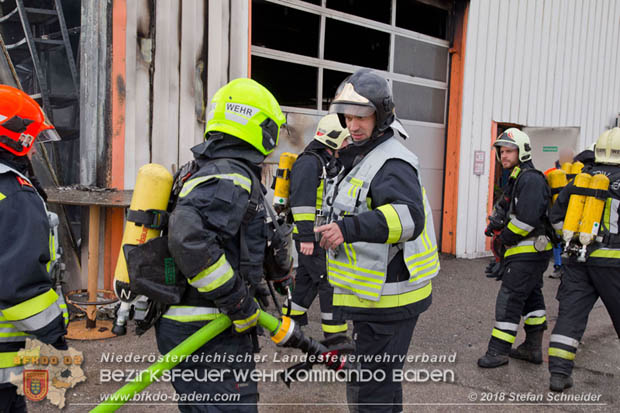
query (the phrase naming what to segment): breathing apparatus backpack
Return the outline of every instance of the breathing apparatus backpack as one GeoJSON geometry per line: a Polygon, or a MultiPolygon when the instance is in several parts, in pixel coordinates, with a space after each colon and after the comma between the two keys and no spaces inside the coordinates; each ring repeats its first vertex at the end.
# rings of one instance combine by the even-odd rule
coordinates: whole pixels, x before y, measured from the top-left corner
{"type": "Polygon", "coordinates": [[[620,195],[610,183],[620,181],[620,173],[612,173],[609,177],[604,173],[597,173],[590,175],[589,170],[579,174],[575,178],[574,185],[570,190],[569,203],[565,215],[562,233],[565,244],[564,252],[570,256],[576,256],[578,262],[585,262],[592,251],[596,248],[596,244],[614,248],[620,247],[620,235],[611,233],[603,224],[603,214],[608,198],[620,199],[620,195]]]}
{"type": "MultiPolygon", "coordinates": [[[[518,182],[521,178],[527,174],[535,173],[540,175],[545,181],[549,190],[549,194],[547,212],[543,218],[542,225],[537,228],[535,228],[529,236],[536,236],[537,238],[534,243],[534,247],[539,251],[543,251],[548,242],[551,242],[554,246],[558,246],[562,240],[553,228],[549,219],[549,214],[552,204],[558,196],[553,193],[555,192],[549,184],[547,177],[539,170],[533,168],[520,170],[520,167],[516,173],[516,177],[511,190],[509,207],[506,216],[505,222],[508,223],[515,207],[515,194],[518,182]]],[[[514,170],[511,176],[515,175],[514,170]]]]}
{"type": "MultiPolygon", "coordinates": [[[[191,161],[181,167],[172,180],[172,184],[167,186],[169,194],[166,209],[134,209],[130,207],[127,216],[126,233],[134,227],[141,227],[145,235],[135,243],[127,243],[124,235],[115,276],[115,291],[123,303],[131,302],[141,295],[149,298],[148,307],[142,320],[136,319],[137,328],[136,333],[140,335],[149,329],[171,305],[180,303],[188,285],[186,277],[179,271],[168,249],[168,217],[175,207],[184,183],[200,169],[195,161],[191,161]],[[126,279],[119,279],[119,275],[127,274],[126,279]],[[147,231],[155,232],[148,236],[147,231]]],[[[248,167],[238,160],[225,158],[227,159],[215,159],[208,162],[225,167],[235,165],[247,172],[252,182],[252,189],[241,227],[241,237],[240,256],[241,264],[240,273],[244,273],[243,266],[250,263],[249,253],[244,238],[245,227],[255,216],[264,200],[261,183],[259,179],[248,167]]]]}

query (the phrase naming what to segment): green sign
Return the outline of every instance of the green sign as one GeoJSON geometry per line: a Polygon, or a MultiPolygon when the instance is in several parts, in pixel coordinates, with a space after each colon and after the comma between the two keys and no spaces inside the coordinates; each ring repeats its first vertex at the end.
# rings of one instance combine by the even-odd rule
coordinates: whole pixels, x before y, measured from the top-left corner
{"type": "Polygon", "coordinates": [[[543,152],[558,152],[558,146],[543,146],[543,152]]]}

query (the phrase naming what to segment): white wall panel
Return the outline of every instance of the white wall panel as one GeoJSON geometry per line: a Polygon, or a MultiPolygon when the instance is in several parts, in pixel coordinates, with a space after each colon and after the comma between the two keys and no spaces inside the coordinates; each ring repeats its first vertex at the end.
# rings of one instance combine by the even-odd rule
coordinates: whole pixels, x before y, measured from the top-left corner
{"type": "Polygon", "coordinates": [[[457,257],[472,257],[485,255],[485,240],[483,233],[486,222],[489,176],[488,166],[491,154],[491,123],[513,123],[531,127],[576,127],[580,129],[578,148],[581,150],[596,140],[600,133],[610,126],[620,110],[620,74],[618,70],[620,41],[620,2],[615,0],[471,0],[468,21],[462,108],[460,165],[459,170],[459,204],[457,214],[457,257]],[[487,151],[487,172],[481,176],[474,176],[472,169],[474,150],[487,151]]]}

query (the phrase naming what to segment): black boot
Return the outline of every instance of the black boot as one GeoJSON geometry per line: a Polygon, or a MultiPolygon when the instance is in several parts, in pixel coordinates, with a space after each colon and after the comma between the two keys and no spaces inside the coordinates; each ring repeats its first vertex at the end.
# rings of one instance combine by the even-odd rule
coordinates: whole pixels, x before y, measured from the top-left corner
{"type": "Polygon", "coordinates": [[[482,368],[495,368],[504,365],[508,364],[509,359],[507,354],[501,354],[493,350],[488,349],[484,356],[478,359],[478,366],[482,368]]]}
{"type": "Polygon", "coordinates": [[[543,330],[538,330],[538,331],[527,333],[525,341],[515,349],[512,349],[510,353],[510,357],[527,361],[531,363],[538,364],[542,364],[542,348],[543,330]]]}
{"type": "Polygon", "coordinates": [[[573,380],[571,376],[569,376],[557,373],[552,373],[550,379],[550,390],[557,392],[561,392],[565,389],[571,388],[573,385],[573,380]]]}

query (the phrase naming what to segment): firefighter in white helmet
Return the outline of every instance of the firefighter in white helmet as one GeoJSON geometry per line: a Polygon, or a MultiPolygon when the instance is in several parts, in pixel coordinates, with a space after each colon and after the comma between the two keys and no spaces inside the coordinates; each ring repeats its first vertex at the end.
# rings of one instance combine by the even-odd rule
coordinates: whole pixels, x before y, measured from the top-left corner
{"type": "Polygon", "coordinates": [[[292,213],[295,224],[293,235],[298,253],[298,265],[295,278],[295,286],[292,296],[292,301],[285,304],[285,313],[290,312],[291,317],[301,325],[307,324],[307,312],[318,293],[319,297],[321,314],[321,325],[325,337],[335,334],[347,333],[346,321],[333,317],[332,300],[333,289],[327,279],[325,253],[315,238],[314,227],[325,223],[323,209],[326,179],[335,178],[340,169],[340,165],[337,159],[337,152],[350,136],[348,130],[342,126],[336,114],[328,114],[320,120],[313,139],[294,163],[291,174],[290,200],[292,213]]]}
{"type": "MultiPolygon", "coordinates": [[[[595,163],[583,171],[591,175],[604,174],[609,178],[609,190],[601,196],[605,199],[605,206],[600,218],[600,227],[596,241],[588,246],[588,255],[585,262],[578,262],[576,257],[569,257],[557,295],[559,306],[558,318],[550,338],[549,350],[550,389],[559,392],[574,385],[571,376],[577,349],[586,327],[588,316],[598,298],[602,300],[610,316],[617,335],[620,337],[620,221],[618,211],[620,207],[620,128],[616,127],[603,133],[598,139],[594,148],[595,163]]],[[[560,193],[551,210],[550,218],[554,228],[561,230],[568,207],[570,196],[575,187],[572,181],[560,193]]]]}
{"type": "Polygon", "coordinates": [[[510,128],[501,134],[493,144],[497,158],[501,163],[503,168],[511,171],[508,183],[503,189],[502,198],[496,208],[505,211],[503,219],[494,220],[501,223],[498,228],[492,221],[484,234],[490,235],[495,231],[500,230],[498,239],[499,253],[505,263],[501,286],[497,296],[495,312],[495,322],[486,354],[478,360],[478,366],[485,368],[493,368],[508,364],[509,356],[538,364],[542,363],[542,337],[547,325],[544,298],[542,292],[543,274],[547,267],[551,253],[552,245],[546,233],[549,229],[547,213],[550,196],[550,190],[542,173],[534,168],[531,158],[531,147],[528,135],[515,128],[510,128]],[[526,339],[518,348],[511,350],[522,316],[526,333],[526,339]]]}

